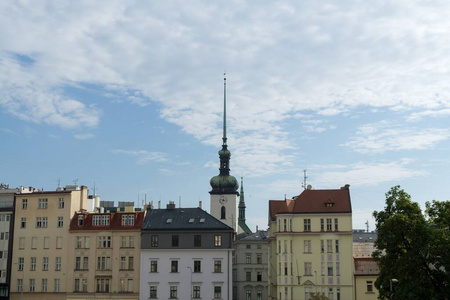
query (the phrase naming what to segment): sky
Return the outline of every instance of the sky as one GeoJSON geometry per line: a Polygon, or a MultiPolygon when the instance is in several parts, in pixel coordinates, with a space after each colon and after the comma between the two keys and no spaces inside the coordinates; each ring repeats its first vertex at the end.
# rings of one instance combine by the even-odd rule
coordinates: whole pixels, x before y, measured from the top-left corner
{"type": "Polygon", "coordinates": [[[268,201],[295,197],[302,192],[304,180],[315,189],[336,189],[349,183],[353,213],[353,228],[375,228],[372,212],[384,209],[386,191],[398,184],[423,208],[426,201],[450,199],[450,88],[450,1],[438,1],[197,1],[33,1],[0,1],[0,181],[13,187],[28,186],[54,191],[58,185],[83,184],[107,201],[135,201],[137,206],[153,201],[165,206],[170,200],[183,207],[196,207],[202,200],[204,209],[209,211],[209,180],[219,173],[219,151],[222,143],[223,73],[227,76],[227,130],[231,175],[244,178],[247,223],[252,230],[268,228],[268,201]]]}

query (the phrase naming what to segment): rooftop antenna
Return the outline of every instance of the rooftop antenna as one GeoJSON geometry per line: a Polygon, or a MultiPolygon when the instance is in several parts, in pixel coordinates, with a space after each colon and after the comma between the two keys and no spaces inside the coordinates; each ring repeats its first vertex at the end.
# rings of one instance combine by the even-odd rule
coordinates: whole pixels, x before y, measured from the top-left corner
{"type": "Polygon", "coordinates": [[[307,170],[305,169],[304,168],[303,173],[304,173],[302,185],[303,189],[306,190],[307,188],[307,178],[308,178],[306,174],[307,170]]]}
{"type": "Polygon", "coordinates": [[[94,181],[93,194],[94,198],[96,195],[96,185],[94,181]]]}
{"type": "Polygon", "coordinates": [[[58,188],[62,187],[61,186],[60,183],[61,181],[59,177],[58,180],[58,188]]]}
{"type": "Polygon", "coordinates": [[[179,208],[181,208],[181,196],[179,196],[179,208]]]}
{"type": "Polygon", "coordinates": [[[77,186],[78,179],[74,179],[76,180],[73,180],[75,186],[77,186]]]}
{"type": "Polygon", "coordinates": [[[369,223],[367,219],[365,223],[367,230],[368,233],[369,231],[369,223]]]}

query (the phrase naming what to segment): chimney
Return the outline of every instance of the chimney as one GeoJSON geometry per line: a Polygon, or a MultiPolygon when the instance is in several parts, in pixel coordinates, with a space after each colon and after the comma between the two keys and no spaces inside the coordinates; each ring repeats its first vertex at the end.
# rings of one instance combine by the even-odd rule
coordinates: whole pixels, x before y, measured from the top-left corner
{"type": "Polygon", "coordinates": [[[161,207],[161,201],[159,199],[158,204],[158,209],[162,208],[161,207]]]}
{"type": "Polygon", "coordinates": [[[202,201],[199,201],[199,208],[202,209],[202,201]]]}
{"type": "Polygon", "coordinates": [[[350,185],[349,184],[345,184],[345,186],[341,187],[341,190],[349,190],[350,185]]]}
{"type": "Polygon", "coordinates": [[[175,205],[174,201],[169,201],[169,204],[167,204],[167,209],[169,209],[167,210],[172,209],[170,210],[175,209],[175,205]]]}
{"type": "Polygon", "coordinates": [[[256,232],[258,232],[258,225],[256,225],[256,232]]]}

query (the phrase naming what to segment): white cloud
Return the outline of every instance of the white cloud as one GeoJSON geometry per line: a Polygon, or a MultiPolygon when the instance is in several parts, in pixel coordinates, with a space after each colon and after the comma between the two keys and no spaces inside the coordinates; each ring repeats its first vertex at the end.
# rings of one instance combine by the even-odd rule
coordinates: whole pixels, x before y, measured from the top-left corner
{"type": "Polygon", "coordinates": [[[421,150],[433,148],[438,143],[448,139],[450,136],[450,130],[446,128],[404,128],[400,127],[396,124],[389,122],[384,121],[374,124],[367,124],[360,127],[357,132],[355,137],[352,138],[347,142],[341,145],[350,147],[355,151],[360,153],[367,154],[382,153],[388,151],[417,150],[421,150]]]}
{"type": "Polygon", "coordinates": [[[75,138],[81,140],[91,139],[95,137],[95,135],[91,133],[87,133],[83,134],[75,134],[75,138]]]}
{"type": "Polygon", "coordinates": [[[384,182],[397,182],[409,178],[420,176],[424,176],[429,173],[425,170],[420,170],[408,166],[413,162],[407,158],[396,161],[381,163],[366,163],[362,162],[348,165],[319,165],[309,168],[315,173],[313,187],[316,188],[334,186],[341,186],[347,182],[353,186],[374,186],[384,182]]]}
{"type": "Polygon", "coordinates": [[[128,155],[135,158],[138,165],[139,164],[146,164],[153,161],[156,162],[165,162],[168,160],[166,154],[161,152],[152,152],[144,150],[123,150],[117,149],[112,151],[113,154],[122,155],[128,155]]]}
{"type": "Polygon", "coordinates": [[[427,110],[420,112],[413,113],[409,116],[407,118],[408,121],[418,121],[422,119],[424,117],[445,117],[450,115],[450,108],[445,108],[447,109],[433,110],[427,110]]]}

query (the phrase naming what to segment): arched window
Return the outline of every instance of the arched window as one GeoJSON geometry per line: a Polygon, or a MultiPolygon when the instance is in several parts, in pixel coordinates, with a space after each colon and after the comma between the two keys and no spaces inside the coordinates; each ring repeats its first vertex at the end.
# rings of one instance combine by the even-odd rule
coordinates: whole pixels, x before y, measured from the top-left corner
{"type": "Polygon", "coordinates": [[[226,210],[224,206],[222,206],[221,211],[221,219],[226,219],[226,210]]]}

